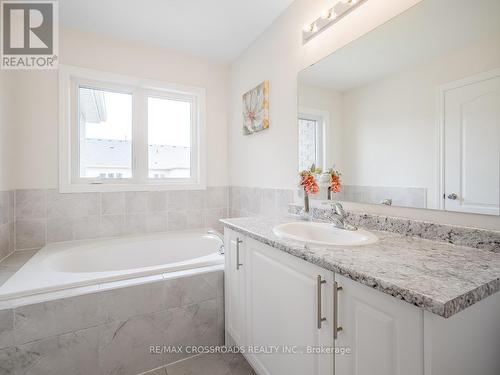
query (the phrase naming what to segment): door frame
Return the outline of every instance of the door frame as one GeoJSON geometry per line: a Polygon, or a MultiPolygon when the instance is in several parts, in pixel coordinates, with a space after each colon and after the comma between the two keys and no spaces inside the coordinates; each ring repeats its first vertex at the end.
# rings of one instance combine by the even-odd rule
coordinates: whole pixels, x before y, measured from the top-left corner
{"type": "Polygon", "coordinates": [[[445,210],[445,157],[445,96],[447,91],[483,81],[500,76],[500,68],[491,70],[449,82],[445,84],[438,86],[436,98],[437,118],[437,164],[437,196],[438,208],[441,210],[445,210]]]}

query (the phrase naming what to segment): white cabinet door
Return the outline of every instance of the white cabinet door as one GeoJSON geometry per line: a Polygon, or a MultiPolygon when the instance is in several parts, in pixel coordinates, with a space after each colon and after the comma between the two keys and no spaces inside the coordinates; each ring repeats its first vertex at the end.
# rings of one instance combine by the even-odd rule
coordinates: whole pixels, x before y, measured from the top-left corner
{"type": "Polygon", "coordinates": [[[332,321],[333,311],[333,273],[318,267],[278,250],[251,239],[246,239],[247,262],[246,266],[247,286],[247,345],[261,347],[278,346],[280,352],[271,354],[247,353],[246,357],[260,375],[333,375],[333,354],[306,354],[307,347],[333,347],[332,321]],[[286,349],[293,351],[305,353],[303,354],[281,353],[286,349]],[[321,329],[318,325],[321,318],[326,318],[321,323],[321,329]]]}
{"type": "Polygon", "coordinates": [[[500,214],[500,69],[452,84],[444,93],[444,171],[445,180],[444,209],[452,211],[498,215],[500,214]]]}
{"type": "Polygon", "coordinates": [[[244,262],[246,242],[244,236],[225,228],[225,325],[226,331],[238,345],[245,345],[244,331],[245,313],[245,266],[244,262]]]}
{"type": "Polygon", "coordinates": [[[342,288],[338,293],[337,301],[338,325],[342,330],[338,332],[336,343],[337,348],[349,348],[352,353],[345,355],[336,355],[335,360],[335,375],[423,375],[423,315],[422,310],[407,303],[336,274],[335,279],[338,286],[342,288]]]}

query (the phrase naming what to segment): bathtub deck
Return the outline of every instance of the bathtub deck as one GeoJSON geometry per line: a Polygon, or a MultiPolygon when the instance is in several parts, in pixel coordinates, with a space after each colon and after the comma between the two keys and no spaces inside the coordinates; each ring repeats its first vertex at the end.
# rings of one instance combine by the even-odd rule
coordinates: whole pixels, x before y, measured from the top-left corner
{"type": "Polygon", "coordinates": [[[30,258],[36,254],[40,250],[26,250],[22,251],[16,251],[12,253],[7,257],[3,259],[0,263],[0,286],[1,286],[22,267],[30,258]]]}
{"type": "Polygon", "coordinates": [[[185,231],[148,234],[86,240],[69,241],[50,244],[35,252],[16,252],[4,260],[11,263],[14,267],[4,267],[3,282],[0,281],[0,302],[14,299],[79,288],[97,286],[111,282],[172,273],[224,264],[223,258],[218,252],[220,240],[202,230],[185,231]]]}

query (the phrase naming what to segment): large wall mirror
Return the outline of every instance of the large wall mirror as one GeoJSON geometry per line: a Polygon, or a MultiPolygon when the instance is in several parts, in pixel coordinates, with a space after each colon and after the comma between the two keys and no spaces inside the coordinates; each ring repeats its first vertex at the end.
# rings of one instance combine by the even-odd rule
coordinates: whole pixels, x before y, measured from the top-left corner
{"type": "MultiPolygon", "coordinates": [[[[500,0],[424,0],[411,9],[299,73],[298,84],[299,169],[308,169],[312,164],[325,170],[333,166],[342,173],[342,190],[332,198],[337,200],[496,215],[500,215],[500,0]]],[[[324,199],[325,195],[322,191],[317,197],[324,199]]]]}

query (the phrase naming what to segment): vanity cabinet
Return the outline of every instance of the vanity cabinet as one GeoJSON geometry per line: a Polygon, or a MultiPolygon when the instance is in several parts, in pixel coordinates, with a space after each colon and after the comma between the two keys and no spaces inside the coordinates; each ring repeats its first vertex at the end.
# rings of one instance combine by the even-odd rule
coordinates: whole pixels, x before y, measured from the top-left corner
{"type": "Polygon", "coordinates": [[[423,314],[420,309],[334,273],[233,231],[225,229],[226,265],[225,274],[227,343],[250,347],[245,356],[259,375],[355,375],[423,375],[423,314]],[[335,347],[342,352],[348,350],[349,354],[334,354],[335,347]],[[322,348],[330,351],[325,353],[313,352],[322,348]]]}
{"type": "Polygon", "coordinates": [[[333,306],[333,273],[265,245],[257,241],[247,238],[246,243],[246,341],[248,345],[272,349],[277,348],[277,352],[265,353],[248,353],[247,357],[259,374],[266,375],[282,374],[293,375],[331,375],[333,371],[333,355],[321,354],[307,354],[308,349],[326,347],[333,348],[332,324],[333,306]]]}
{"type": "Polygon", "coordinates": [[[336,273],[335,280],[338,289],[337,296],[337,325],[342,328],[337,335],[336,346],[340,348],[351,348],[351,355],[335,355],[335,374],[406,375],[423,375],[423,311],[411,305],[340,275],[336,273]]]}

